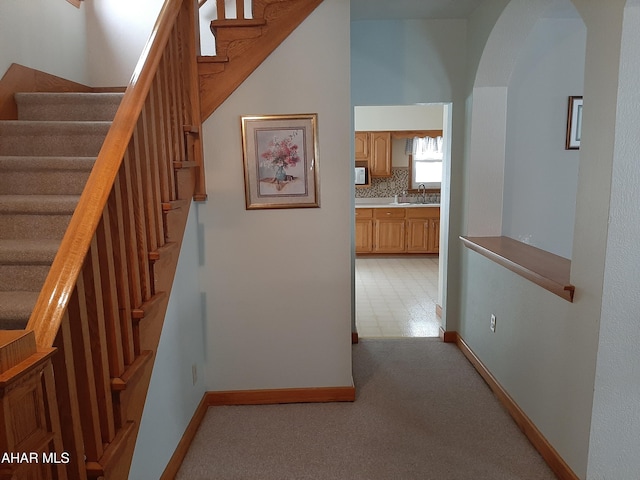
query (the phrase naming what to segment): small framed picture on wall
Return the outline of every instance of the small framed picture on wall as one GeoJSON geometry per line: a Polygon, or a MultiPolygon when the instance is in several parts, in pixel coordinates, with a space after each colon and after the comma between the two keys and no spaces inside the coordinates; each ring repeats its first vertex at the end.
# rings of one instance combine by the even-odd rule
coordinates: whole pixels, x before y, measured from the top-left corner
{"type": "Polygon", "coordinates": [[[581,141],[582,118],[583,104],[583,96],[570,96],[568,106],[566,141],[565,149],[569,150],[574,149],[579,149],[581,141]]]}
{"type": "Polygon", "coordinates": [[[319,207],[319,181],[317,135],[317,114],[242,116],[242,131],[245,183],[246,209],[287,208],[319,207]]]}

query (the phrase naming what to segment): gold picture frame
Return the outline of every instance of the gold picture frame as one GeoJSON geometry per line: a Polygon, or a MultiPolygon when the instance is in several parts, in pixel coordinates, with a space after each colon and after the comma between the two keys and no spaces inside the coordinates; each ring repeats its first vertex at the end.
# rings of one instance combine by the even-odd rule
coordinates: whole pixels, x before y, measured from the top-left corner
{"type": "Polygon", "coordinates": [[[317,114],[242,116],[241,120],[246,209],[302,208],[319,207],[319,176],[317,134],[317,114]]]}

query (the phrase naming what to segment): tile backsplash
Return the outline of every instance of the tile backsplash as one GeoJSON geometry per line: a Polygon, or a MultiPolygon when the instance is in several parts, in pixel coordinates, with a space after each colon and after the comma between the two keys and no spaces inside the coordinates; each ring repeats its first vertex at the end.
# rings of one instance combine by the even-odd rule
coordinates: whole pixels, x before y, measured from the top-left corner
{"type": "MultiPolygon", "coordinates": [[[[392,177],[382,178],[372,178],[371,187],[359,188],[355,188],[355,198],[384,198],[400,195],[402,191],[408,190],[409,172],[407,167],[392,167],[392,177]]],[[[430,203],[440,203],[440,193],[427,193],[427,201],[430,203]]],[[[410,197],[414,198],[416,194],[410,194],[410,197]]]]}

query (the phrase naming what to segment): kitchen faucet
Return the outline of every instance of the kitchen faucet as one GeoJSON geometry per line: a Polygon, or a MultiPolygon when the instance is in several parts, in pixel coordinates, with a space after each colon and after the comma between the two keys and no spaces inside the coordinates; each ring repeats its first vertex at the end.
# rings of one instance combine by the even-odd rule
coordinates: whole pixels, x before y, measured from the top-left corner
{"type": "Polygon", "coordinates": [[[418,196],[417,198],[419,203],[425,204],[426,202],[426,188],[425,184],[421,183],[418,187],[418,196]]]}

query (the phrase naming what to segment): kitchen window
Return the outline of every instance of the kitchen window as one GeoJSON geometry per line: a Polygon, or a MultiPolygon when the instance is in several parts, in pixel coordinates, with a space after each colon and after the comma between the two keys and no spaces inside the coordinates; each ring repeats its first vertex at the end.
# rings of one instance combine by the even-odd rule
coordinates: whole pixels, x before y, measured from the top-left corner
{"type": "Polygon", "coordinates": [[[442,149],[443,136],[437,137],[415,137],[407,141],[406,149],[410,156],[410,189],[417,189],[421,184],[425,185],[427,189],[441,189],[443,157],[442,149]]]}

